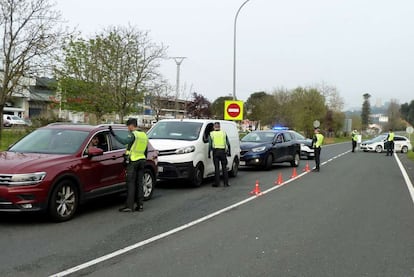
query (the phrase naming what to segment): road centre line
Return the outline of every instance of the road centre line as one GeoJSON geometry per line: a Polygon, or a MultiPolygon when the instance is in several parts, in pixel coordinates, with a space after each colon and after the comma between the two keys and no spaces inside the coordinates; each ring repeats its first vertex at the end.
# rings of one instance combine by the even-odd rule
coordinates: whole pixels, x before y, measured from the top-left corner
{"type": "MultiPolygon", "coordinates": [[[[131,251],[174,234],[206,221],[212,218],[222,214],[238,207],[256,199],[262,195],[264,195],[282,187],[299,178],[309,173],[305,171],[297,176],[286,181],[279,185],[274,186],[262,192],[257,196],[252,196],[234,204],[212,213],[188,223],[160,234],[115,251],[84,263],[65,270],[54,274],[48,277],[61,277],[66,276],[95,265],[105,261],[124,254],[131,251]]],[[[349,150],[336,156],[320,164],[324,165],[350,152],[349,150]]]]}
{"type": "Polygon", "coordinates": [[[414,187],[406,171],[399,158],[397,154],[395,152],[394,156],[396,160],[402,174],[408,189],[410,193],[411,198],[414,204],[414,187]]]}

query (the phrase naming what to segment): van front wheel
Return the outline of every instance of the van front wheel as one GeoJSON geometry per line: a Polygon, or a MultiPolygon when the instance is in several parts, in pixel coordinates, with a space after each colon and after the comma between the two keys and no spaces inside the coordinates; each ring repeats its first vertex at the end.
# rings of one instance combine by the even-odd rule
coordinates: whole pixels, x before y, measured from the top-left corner
{"type": "Polygon", "coordinates": [[[235,157],[233,161],[231,170],[229,172],[229,176],[232,177],[236,177],[238,173],[239,161],[237,157],[235,157]]]}
{"type": "Polygon", "coordinates": [[[191,184],[195,187],[200,187],[202,183],[203,179],[204,169],[202,164],[200,163],[195,167],[194,172],[194,174],[191,180],[191,184]]]}

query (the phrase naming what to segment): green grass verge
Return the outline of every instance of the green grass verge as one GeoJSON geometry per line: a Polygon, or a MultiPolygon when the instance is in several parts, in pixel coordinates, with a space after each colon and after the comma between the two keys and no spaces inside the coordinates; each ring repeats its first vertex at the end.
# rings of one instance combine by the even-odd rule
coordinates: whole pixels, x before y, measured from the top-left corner
{"type": "Polygon", "coordinates": [[[414,161],[414,152],[413,151],[409,151],[407,154],[407,156],[410,160],[414,161]]]}
{"type": "Polygon", "coordinates": [[[9,146],[17,141],[29,132],[27,130],[23,128],[7,128],[2,130],[1,138],[0,143],[0,151],[6,150],[9,146]]]}

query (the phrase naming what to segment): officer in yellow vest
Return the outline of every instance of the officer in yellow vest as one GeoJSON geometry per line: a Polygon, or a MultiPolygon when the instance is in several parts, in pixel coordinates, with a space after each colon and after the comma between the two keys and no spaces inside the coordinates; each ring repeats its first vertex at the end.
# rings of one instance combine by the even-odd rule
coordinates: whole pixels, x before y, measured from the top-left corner
{"type": "Polygon", "coordinates": [[[387,151],[386,156],[391,156],[393,155],[394,147],[394,133],[392,129],[390,129],[386,140],[387,144],[387,151]]]}
{"type": "Polygon", "coordinates": [[[227,159],[226,155],[231,156],[230,144],[227,136],[225,132],[220,129],[220,123],[215,121],[214,126],[214,131],[210,131],[209,142],[209,148],[208,157],[211,158],[211,152],[213,152],[213,160],[215,168],[215,182],[213,185],[214,187],[218,187],[220,183],[220,167],[219,162],[221,163],[224,185],[225,186],[229,186],[228,180],[227,163],[227,159]]]}
{"type": "Polygon", "coordinates": [[[355,149],[357,145],[358,136],[357,138],[358,133],[356,129],[354,129],[351,134],[352,142],[352,152],[355,152],[355,149]]]}
{"type": "Polygon", "coordinates": [[[314,170],[313,171],[319,172],[320,170],[320,159],[321,147],[323,143],[324,137],[320,132],[319,128],[315,128],[314,132],[314,136],[312,142],[313,147],[315,154],[315,164],[316,166],[314,170]]]}
{"type": "Polygon", "coordinates": [[[121,143],[127,145],[125,156],[126,172],[127,197],[125,206],[118,210],[122,212],[143,211],[143,201],[144,197],[143,186],[143,177],[147,151],[148,139],[146,133],[138,130],[137,127],[137,120],[134,118],[129,118],[126,124],[130,133],[125,139],[116,135],[110,126],[110,133],[121,143]],[[134,201],[137,204],[134,210],[134,201]]]}

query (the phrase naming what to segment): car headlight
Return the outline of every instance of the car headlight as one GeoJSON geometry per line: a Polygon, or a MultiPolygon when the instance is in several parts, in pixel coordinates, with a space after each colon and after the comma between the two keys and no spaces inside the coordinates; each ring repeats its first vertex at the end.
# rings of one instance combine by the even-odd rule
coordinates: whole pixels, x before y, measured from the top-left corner
{"type": "Polygon", "coordinates": [[[12,186],[17,186],[34,185],[39,183],[45,178],[46,174],[46,172],[35,172],[37,173],[17,174],[13,174],[10,179],[9,185],[12,186]]]}
{"type": "Polygon", "coordinates": [[[178,154],[183,154],[190,153],[195,151],[195,146],[187,146],[189,147],[184,147],[176,150],[175,153],[178,154]]]}
{"type": "Polygon", "coordinates": [[[267,148],[264,146],[260,146],[262,147],[257,147],[252,149],[252,152],[261,152],[265,150],[267,148]]]}

